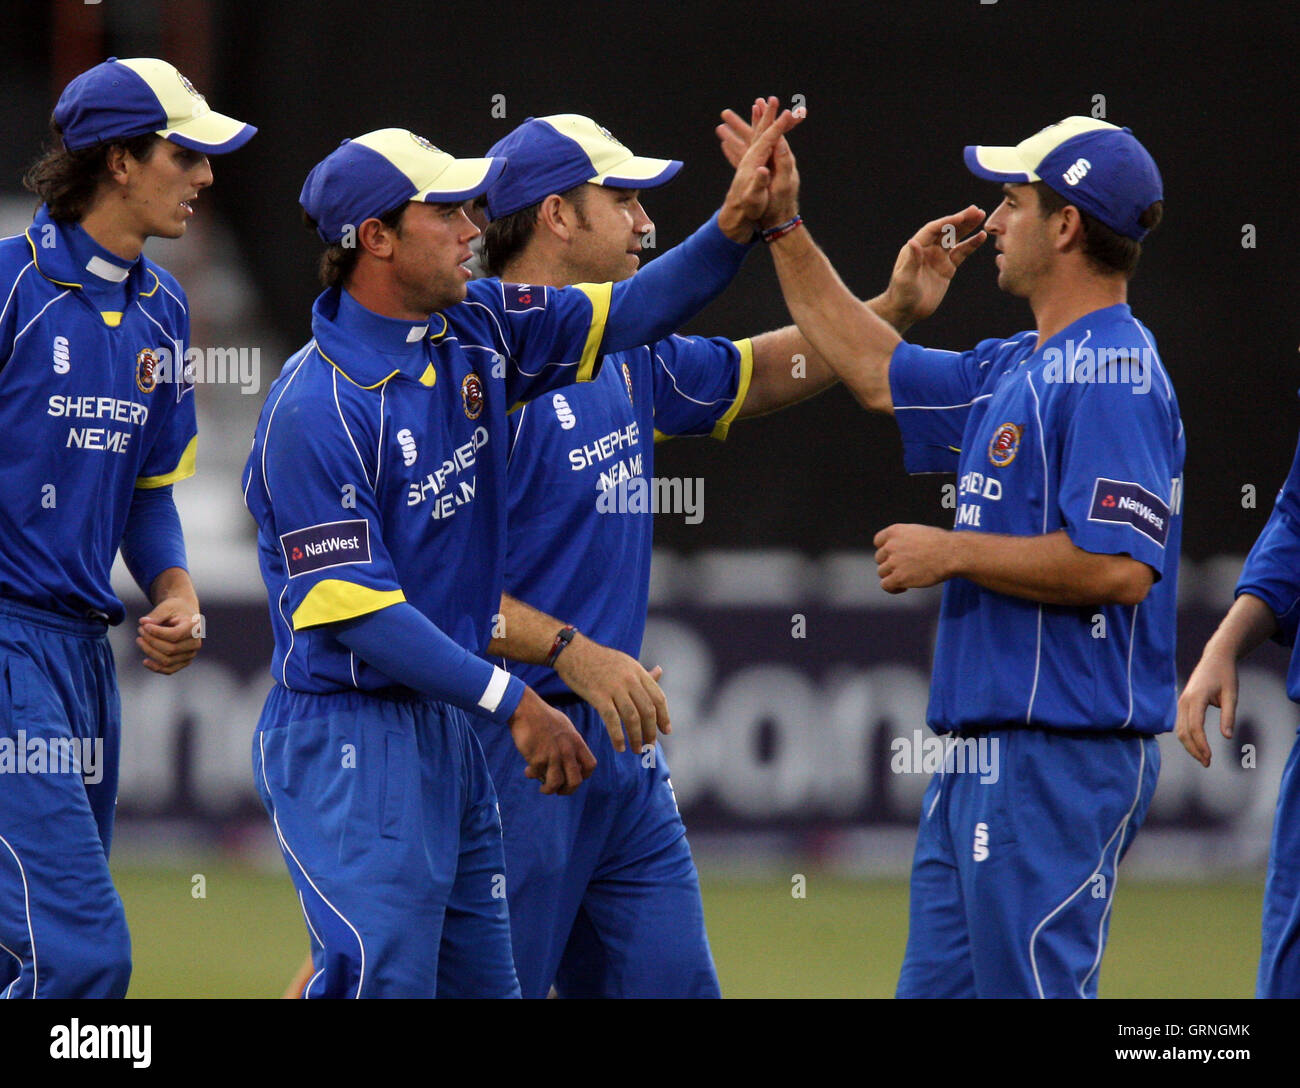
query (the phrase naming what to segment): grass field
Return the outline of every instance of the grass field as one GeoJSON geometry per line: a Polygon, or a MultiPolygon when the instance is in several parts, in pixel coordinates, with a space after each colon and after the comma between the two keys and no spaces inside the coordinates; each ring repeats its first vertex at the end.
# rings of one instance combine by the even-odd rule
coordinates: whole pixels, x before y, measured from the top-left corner
{"type": "MultiPolygon", "coordinates": [[[[854,881],[810,872],[805,899],[792,899],[789,877],[742,882],[704,877],[704,898],[711,943],[725,995],[732,997],[891,997],[906,935],[907,892],[905,882],[854,881]]],[[[288,877],[218,862],[196,862],[185,870],[119,867],[115,873],[133,934],[135,968],[131,991],[132,997],[277,997],[306,952],[305,930],[288,877]],[[201,873],[205,898],[192,895],[201,873]]],[[[1119,889],[1101,981],[1102,997],[1251,997],[1258,947],[1262,878],[1251,883],[1179,884],[1126,883],[1119,889]]]]}

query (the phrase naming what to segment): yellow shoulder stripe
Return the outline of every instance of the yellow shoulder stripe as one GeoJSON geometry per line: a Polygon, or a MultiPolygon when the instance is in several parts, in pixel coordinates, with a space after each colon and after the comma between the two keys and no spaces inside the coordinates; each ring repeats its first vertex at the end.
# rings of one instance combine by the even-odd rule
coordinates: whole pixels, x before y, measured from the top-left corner
{"type": "Polygon", "coordinates": [[[595,375],[595,364],[608,319],[612,295],[612,283],[595,284],[584,283],[573,285],[590,299],[593,311],[591,323],[578,370],[577,382],[591,381],[595,375]]]}
{"type": "Polygon", "coordinates": [[[135,483],[135,488],[148,489],[164,487],[194,475],[196,470],[197,435],[190,440],[183,453],[177,466],[172,472],[161,475],[148,477],[138,477],[135,483]]]}
{"type": "Polygon", "coordinates": [[[716,423],[711,435],[714,439],[725,440],[732,424],[743,407],[751,382],[753,370],[753,350],[751,340],[747,338],[734,342],[740,353],[739,366],[739,376],[737,393],[732,405],[721,419],[716,423]]]}
{"type": "Polygon", "coordinates": [[[406,600],[402,590],[379,590],[336,579],[324,579],[312,588],[292,616],[294,630],[299,630],[324,624],[339,622],[378,611],[406,600]]]}

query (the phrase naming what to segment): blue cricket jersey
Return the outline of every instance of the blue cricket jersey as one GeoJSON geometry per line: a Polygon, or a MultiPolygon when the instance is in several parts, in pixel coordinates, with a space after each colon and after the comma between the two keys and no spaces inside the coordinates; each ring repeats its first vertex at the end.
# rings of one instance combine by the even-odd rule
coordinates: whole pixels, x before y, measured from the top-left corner
{"type": "MultiPolygon", "coordinates": [[[[651,509],[633,500],[636,488],[653,480],[653,444],[656,436],[707,435],[723,439],[745,400],[752,370],[751,342],[674,336],[656,343],[609,355],[597,380],[535,400],[510,418],[507,592],[532,606],[572,624],[593,640],[635,656],[640,652],[646,619],[653,537],[651,509]],[[601,494],[621,489],[626,501],[597,504],[601,494]]],[[[508,668],[542,695],[567,695],[569,690],[550,667],[510,662],[508,668]]]]}
{"type": "Polygon", "coordinates": [[[997,593],[957,577],[944,586],[927,721],[937,731],[975,730],[1020,724],[1070,730],[1127,730],[1151,734],[1171,730],[1175,717],[1175,612],[1185,446],[1177,399],[1148,330],[1121,304],[1087,314],[1040,346],[1033,331],[1004,340],[987,340],[965,353],[927,350],[902,342],[892,356],[889,378],[909,472],[957,471],[956,531],[1038,536],[1064,529],[1077,547],[1097,554],[1128,554],[1152,567],[1157,580],[1139,605],[1052,606],[997,593]]]}
{"type": "MultiPolygon", "coordinates": [[[[428,327],[390,319],[367,310],[338,288],[323,292],[313,308],[313,340],[291,358],[267,394],[244,475],[245,501],[259,525],[259,557],[276,641],[271,671],[278,682],[293,690],[322,693],[392,687],[392,679],[354,656],[328,627],[407,600],[452,640],[475,653],[485,653],[503,588],[506,516],[507,411],[564,384],[593,378],[603,355],[668,334],[729,282],[748,250],[723,236],[714,219],[667,255],[659,277],[559,289],[482,280],[469,283],[467,300],[431,317],[428,327]],[[693,274],[692,288],[669,293],[663,285],[693,274]]],[[[488,688],[477,706],[493,714],[505,689],[488,688]]]]}
{"type": "MultiPolygon", "coordinates": [[[[1265,602],[1274,614],[1279,628],[1272,638],[1283,645],[1294,646],[1300,621],[1300,448],[1298,448],[1287,478],[1277,497],[1268,521],[1250,551],[1236,587],[1235,597],[1247,592],[1265,602]]],[[[1288,669],[1287,689],[1289,697],[1300,703],[1300,656],[1293,650],[1288,669]]]]}
{"type": "Polygon", "coordinates": [[[124,618],[124,607],[111,588],[110,572],[123,536],[135,488],[163,488],[194,473],[197,432],[192,383],[183,379],[190,324],[184,292],[172,275],[143,256],[129,262],[98,246],[78,224],[53,221],[43,205],[26,233],[0,241],[0,428],[7,440],[0,471],[0,598],[71,616],[99,613],[114,625],[124,618]]]}
{"type": "Polygon", "coordinates": [[[323,292],[313,307],[313,340],[291,358],[268,392],[244,475],[245,501],[258,523],[259,557],[275,635],[272,675],[287,688],[318,693],[392,687],[392,680],[345,649],[326,626],[407,600],[459,645],[481,653],[491,637],[491,619],[498,609],[502,578],[507,410],[510,405],[558,384],[592,377],[599,358],[587,340],[604,315],[581,290],[553,292],[535,305],[495,279],[470,283],[467,301],[418,326],[372,313],[339,288],[323,292]]]}

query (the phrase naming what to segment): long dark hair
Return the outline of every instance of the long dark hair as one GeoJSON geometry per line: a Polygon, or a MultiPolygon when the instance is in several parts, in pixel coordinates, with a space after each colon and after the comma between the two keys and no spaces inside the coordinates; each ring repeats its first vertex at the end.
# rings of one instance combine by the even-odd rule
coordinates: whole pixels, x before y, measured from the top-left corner
{"type": "Polygon", "coordinates": [[[91,147],[70,151],[64,146],[60,127],[51,120],[51,138],[45,151],[29,168],[23,178],[24,187],[37,195],[47,206],[51,219],[77,222],[85,216],[101,183],[108,178],[107,158],[111,147],[120,146],[140,162],[148,161],[161,138],[152,133],[98,144],[91,147]]]}

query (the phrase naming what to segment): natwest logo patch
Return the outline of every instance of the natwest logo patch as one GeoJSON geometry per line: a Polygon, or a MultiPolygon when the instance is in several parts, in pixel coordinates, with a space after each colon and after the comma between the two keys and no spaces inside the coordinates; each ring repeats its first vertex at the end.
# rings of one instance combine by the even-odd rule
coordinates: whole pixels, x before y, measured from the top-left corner
{"type": "Polygon", "coordinates": [[[547,288],[543,286],[536,286],[521,284],[503,283],[502,287],[506,312],[523,312],[531,310],[544,310],[547,302],[547,288]]]}
{"type": "Polygon", "coordinates": [[[1089,517],[1090,521],[1126,524],[1135,529],[1163,548],[1167,540],[1170,516],[1169,506],[1157,496],[1136,483],[1098,478],[1094,486],[1094,494],[1089,517]]]}
{"type": "Polygon", "coordinates": [[[319,524],[281,535],[280,539],[290,579],[320,569],[355,563],[369,563],[371,559],[368,523],[364,518],[319,524]]]}

